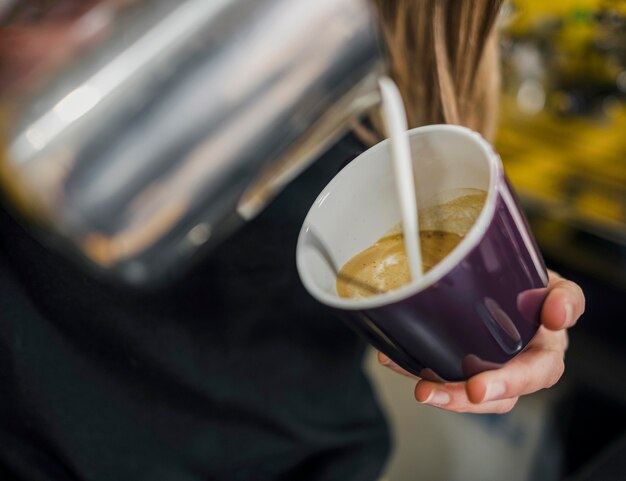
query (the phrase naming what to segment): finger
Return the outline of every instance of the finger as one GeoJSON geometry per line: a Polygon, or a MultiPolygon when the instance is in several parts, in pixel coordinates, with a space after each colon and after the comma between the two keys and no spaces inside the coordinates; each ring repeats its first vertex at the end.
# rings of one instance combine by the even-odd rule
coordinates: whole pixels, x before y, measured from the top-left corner
{"type": "Polygon", "coordinates": [[[554,350],[561,351],[565,355],[569,342],[567,330],[550,330],[544,326],[540,326],[536,334],[529,343],[526,350],[539,349],[554,350]]]}
{"type": "Polygon", "coordinates": [[[378,362],[382,365],[392,370],[397,373],[415,380],[420,378],[407,371],[398,365],[387,356],[379,351],[377,355],[378,359],[378,362]]]}
{"type": "Polygon", "coordinates": [[[447,383],[441,384],[423,380],[417,383],[415,390],[415,397],[418,402],[436,407],[447,411],[463,413],[495,413],[502,414],[508,412],[514,407],[517,402],[518,398],[505,399],[487,402],[479,404],[472,403],[467,396],[465,383],[447,383]]]}
{"type": "Polygon", "coordinates": [[[552,270],[548,270],[549,283],[551,283],[556,280],[561,279],[562,279],[562,276],[558,273],[552,270]]]}
{"type": "Polygon", "coordinates": [[[577,320],[583,313],[585,309],[585,298],[581,288],[576,284],[568,280],[563,279],[553,273],[550,277],[550,290],[542,308],[541,319],[543,325],[550,329],[555,330],[569,328],[575,325],[577,320]]]}
{"type": "Polygon", "coordinates": [[[546,337],[555,337],[550,345],[555,347],[545,347],[549,344],[529,344],[528,348],[506,364],[502,368],[481,373],[469,379],[466,384],[467,394],[470,401],[474,403],[482,403],[495,400],[512,398],[531,393],[553,386],[561,377],[564,371],[564,351],[561,347],[563,341],[557,338],[565,333],[546,331],[546,337]]]}

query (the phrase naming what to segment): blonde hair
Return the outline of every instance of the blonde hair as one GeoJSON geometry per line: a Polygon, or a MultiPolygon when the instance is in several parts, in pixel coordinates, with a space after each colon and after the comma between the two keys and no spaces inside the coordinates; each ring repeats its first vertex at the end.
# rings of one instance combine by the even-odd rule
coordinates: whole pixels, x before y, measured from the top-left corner
{"type": "MultiPolygon", "coordinates": [[[[405,102],[410,127],[436,123],[447,123],[464,125],[480,132],[488,139],[493,139],[496,125],[497,97],[499,89],[499,67],[497,41],[494,25],[503,0],[374,0],[378,8],[388,52],[390,74],[398,85],[405,102]]],[[[381,125],[374,117],[374,125],[381,125]]]]}

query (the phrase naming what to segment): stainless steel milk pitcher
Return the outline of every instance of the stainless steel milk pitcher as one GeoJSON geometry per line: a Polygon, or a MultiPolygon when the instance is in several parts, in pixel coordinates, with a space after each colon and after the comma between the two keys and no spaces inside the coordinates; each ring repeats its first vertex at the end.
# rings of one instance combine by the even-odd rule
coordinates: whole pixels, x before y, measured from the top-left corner
{"type": "MultiPolygon", "coordinates": [[[[213,0],[91,1],[69,26],[90,41],[32,82],[22,82],[1,100],[0,188],[13,211],[27,219],[49,242],[106,276],[135,284],[148,284],[166,281],[254,215],[289,181],[345,130],[354,117],[378,102],[377,79],[383,66],[375,12],[369,0],[213,0]]],[[[3,11],[5,27],[19,2],[8,2],[3,11]]],[[[50,45],[51,52],[62,53],[61,46],[50,45]]]]}

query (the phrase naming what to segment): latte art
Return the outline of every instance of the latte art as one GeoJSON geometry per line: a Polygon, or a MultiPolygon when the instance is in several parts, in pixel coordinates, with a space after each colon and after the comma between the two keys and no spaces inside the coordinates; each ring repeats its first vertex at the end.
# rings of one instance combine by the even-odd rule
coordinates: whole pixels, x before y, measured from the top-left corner
{"type": "MultiPolygon", "coordinates": [[[[341,297],[354,298],[371,296],[376,291],[385,292],[397,289],[410,282],[410,273],[402,233],[396,228],[389,234],[379,239],[376,243],[350,259],[340,270],[340,276],[337,280],[337,292],[341,297]],[[366,290],[358,285],[365,284],[372,287],[372,290],[366,290]],[[350,282],[351,278],[359,282],[350,282]]],[[[465,189],[466,194],[443,203],[419,211],[420,237],[423,271],[427,272],[447,256],[459,244],[478,218],[486,200],[486,193],[479,190],[465,189]]]]}

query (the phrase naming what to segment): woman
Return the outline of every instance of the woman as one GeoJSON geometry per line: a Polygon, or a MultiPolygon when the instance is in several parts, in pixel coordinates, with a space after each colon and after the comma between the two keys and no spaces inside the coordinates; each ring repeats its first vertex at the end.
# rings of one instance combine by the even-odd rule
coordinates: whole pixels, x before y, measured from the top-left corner
{"type": "MultiPolygon", "coordinates": [[[[8,214],[0,212],[0,469],[3,479],[40,480],[340,480],[374,480],[381,474],[390,446],[385,423],[360,366],[365,344],[307,295],[299,283],[294,263],[296,236],[309,204],[341,165],[366,147],[351,134],[286,190],[261,216],[224,243],[195,271],[171,289],[154,295],[122,292],[89,277],[36,243],[8,214]]],[[[495,42],[490,34],[500,1],[378,1],[391,59],[392,73],[404,92],[412,125],[445,121],[467,125],[492,136],[496,86],[495,42]]],[[[519,396],[551,385],[561,376],[567,340],[565,329],[572,326],[584,309],[584,298],[576,286],[554,275],[542,315],[543,326],[527,350],[503,368],[475,376],[466,383],[440,384],[418,381],[416,400],[454,411],[506,412],[519,396]]],[[[381,363],[402,371],[380,355],[381,363]]]]}

